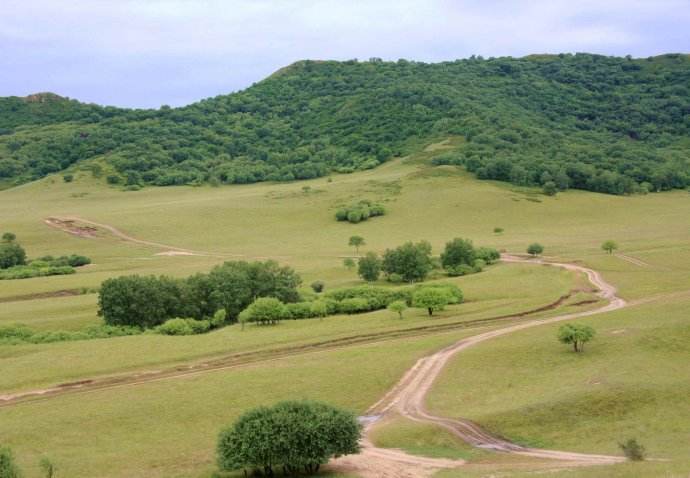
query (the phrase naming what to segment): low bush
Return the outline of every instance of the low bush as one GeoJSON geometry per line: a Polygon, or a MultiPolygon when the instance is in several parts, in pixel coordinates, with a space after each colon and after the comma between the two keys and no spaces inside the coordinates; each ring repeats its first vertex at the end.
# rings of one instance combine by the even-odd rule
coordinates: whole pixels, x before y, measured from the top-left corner
{"type": "Polygon", "coordinates": [[[351,223],[358,223],[373,217],[385,215],[386,212],[384,207],[378,203],[374,203],[368,200],[363,200],[345,207],[340,207],[335,214],[336,221],[347,221],[351,223]]]}
{"type": "Polygon", "coordinates": [[[91,326],[79,331],[49,331],[37,332],[23,325],[0,326],[0,344],[7,345],[16,345],[29,343],[36,344],[95,339],[134,335],[138,335],[142,333],[141,329],[134,327],[122,327],[106,325],[101,325],[91,326]]]}
{"type": "Polygon", "coordinates": [[[217,460],[220,469],[224,471],[245,470],[245,477],[248,471],[260,470],[261,476],[274,476],[281,468],[285,476],[295,476],[301,471],[310,474],[317,473],[321,465],[327,463],[330,458],[359,452],[359,442],[361,427],[354,414],[317,402],[282,402],[272,407],[259,407],[243,414],[232,426],[220,432],[217,447],[217,460]]]}
{"type": "Polygon", "coordinates": [[[197,320],[189,318],[175,318],[166,321],[154,330],[163,335],[194,335],[204,333],[209,331],[211,327],[210,321],[206,320],[197,320]]]}
{"type": "Polygon", "coordinates": [[[16,266],[0,270],[0,280],[7,280],[24,279],[49,276],[74,274],[76,271],[72,266],[50,266],[40,261],[36,264],[32,263],[29,265],[16,266]]]}

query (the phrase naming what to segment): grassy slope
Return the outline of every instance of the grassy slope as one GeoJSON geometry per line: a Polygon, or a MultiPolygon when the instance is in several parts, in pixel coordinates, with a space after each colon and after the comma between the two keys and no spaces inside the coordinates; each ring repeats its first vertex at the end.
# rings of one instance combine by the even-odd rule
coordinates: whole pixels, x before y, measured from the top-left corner
{"type": "MultiPolygon", "coordinates": [[[[137,237],[182,247],[255,257],[272,256],[297,268],[307,283],[320,278],[330,287],[357,282],[341,265],[342,257],[352,253],[346,246],[348,235],[363,234],[370,249],[381,250],[408,240],[430,239],[437,253],[445,241],[455,236],[471,237],[478,243],[519,251],[534,239],[546,244],[547,253],[585,261],[621,288],[621,295],[633,299],[690,288],[690,246],[686,243],[690,206],[685,191],[627,198],[572,192],[549,198],[487,182],[478,182],[444,168],[423,168],[430,152],[405,161],[391,163],[373,171],[303,183],[214,188],[160,188],[127,193],[105,188],[83,177],[68,185],[51,178],[0,193],[1,229],[16,232],[32,256],[78,252],[93,257],[95,264],[71,276],[0,282],[0,298],[97,285],[106,277],[130,272],[186,275],[224,260],[220,257],[155,257],[160,249],[130,244],[108,236],[83,240],[45,226],[41,220],[50,215],[76,215],[113,225],[137,237]],[[331,218],[336,204],[362,196],[387,200],[389,215],[357,225],[337,223],[331,218]],[[625,253],[651,263],[647,268],[601,253],[599,243],[608,238],[618,239],[625,253]],[[505,227],[505,234],[493,235],[494,226],[505,227]],[[303,185],[310,185],[313,192],[303,193],[303,185]]],[[[197,378],[63,398],[0,411],[2,433],[28,464],[44,449],[75,477],[96,470],[108,476],[126,476],[125,471],[151,477],[172,467],[188,477],[199,471],[195,461],[209,462],[213,437],[221,425],[245,408],[265,400],[296,396],[295,383],[314,392],[303,396],[326,399],[360,410],[367,407],[411,362],[415,354],[438,347],[443,339],[430,337],[413,341],[330,352],[319,362],[308,356],[280,361],[282,374],[276,374],[273,366],[219,373],[197,378]],[[376,385],[363,384],[362,391],[342,393],[342,380],[333,378],[335,363],[352,367],[353,373],[363,366],[376,385]],[[166,442],[150,454],[142,447],[163,436],[166,442]],[[179,429],[194,430],[189,440],[172,432],[176,422],[179,429]],[[124,472],[115,466],[124,455],[131,463],[124,472]],[[93,427],[73,426],[86,416],[93,427]],[[189,407],[173,406],[172,393],[189,407]],[[373,350],[389,351],[372,361],[373,350]],[[231,388],[227,397],[218,379],[231,388]]],[[[175,362],[204,355],[408,326],[428,320],[413,314],[402,325],[383,312],[354,317],[290,323],[241,335],[232,328],[204,336],[186,338],[138,337],[34,346],[0,347],[3,391],[56,382],[72,377],[175,362]]],[[[639,421],[625,419],[622,426],[645,425],[662,408],[658,425],[684,429],[690,418],[673,410],[670,373],[680,376],[689,372],[677,355],[665,355],[666,345],[628,362],[631,351],[648,350],[622,343],[603,353],[608,342],[628,339],[629,335],[606,334],[609,315],[590,319],[601,333],[595,345],[575,364],[582,376],[598,376],[607,370],[636,390],[642,376],[656,380],[663,406],[643,400],[635,408],[639,421]],[[650,371],[641,376],[633,364],[650,371]],[[666,374],[667,363],[676,367],[666,374]]],[[[486,316],[548,303],[570,287],[569,278],[548,269],[499,265],[482,274],[458,280],[471,302],[447,313],[447,317],[461,311],[464,317],[486,316]]],[[[621,434],[612,432],[611,420],[589,417],[585,431],[553,435],[554,421],[536,429],[529,420],[513,421],[532,406],[539,411],[542,390],[572,391],[583,383],[564,387],[565,373],[548,372],[534,389],[527,388],[514,409],[474,410],[492,418],[498,431],[524,429],[521,438],[592,451],[611,451],[621,434]]],[[[471,372],[481,388],[474,398],[506,391],[498,386],[511,376],[517,390],[530,376],[504,373],[512,368],[499,345],[521,346],[516,372],[529,365],[549,371],[553,353],[567,372],[574,359],[553,339],[554,329],[545,327],[483,345],[462,355],[485,353],[471,372]]],[[[69,329],[96,322],[94,295],[0,303],[0,324],[22,322],[41,329],[69,329]]],[[[656,327],[667,317],[675,317],[667,325],[687,328],[687,319],[671,303],[615,313],[621,328],[656,327]]],[[[655,452],[663,443],[657,427],[647,435],[636,434],[655,452]]],[[[476,389],[455,390],[457,373],[469,371],[456,367],[446,374],[452,393],[476,389]]],[[[597,404],[597,398],[577,393],[586,408],[597,404]]],[[[464,402],[448,399],[449,412],[455,406],[464,402]]],[[[619,406],[618,396],[605,396],[619,406]]],[[[676,451],[682,451],[683,441],[677,440],[676,451]]],[[[554,407],[563,396],[551,397],[554,407]]]]}

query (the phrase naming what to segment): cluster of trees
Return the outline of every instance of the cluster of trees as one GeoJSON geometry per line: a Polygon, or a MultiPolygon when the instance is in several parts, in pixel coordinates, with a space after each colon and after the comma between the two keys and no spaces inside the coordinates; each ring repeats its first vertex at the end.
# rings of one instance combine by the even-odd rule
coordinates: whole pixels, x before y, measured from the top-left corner
{"type": "Polygon", "coordinates": [[[63,170],[82,160],[101,157],[116,171],[111,180],[129,185],[153,185],[243,183],[271,180],[284,181],[313,178],[335,171],[348,172],[375,167],[393,156],[404,154],[442,136],[461,135],[468,140],[456,156],[443,159],[446,164],[461,164],[479,177],[542,187],[548,193],[573,187],[616,194],[683,188],[689,185],[687,138],[690,133],[690,61],[687,55],[666,55],[645,59],[620,58],[589,54],[488,58],[477,57],[433,64],[407,61],[298,62],[241,92],[207,99],[183,108],[162,107],[157,110],[132,110],[86,105],[50,95],[0,99],[0,182],[17,184],[63,170]]]}
{"type": "Polygon", "coordinates": [[[215,267],[207,274],[197,274],[184,279],[175,279],[164,276],[142,276],[134,275],[108,279],[102,283],[99,293],[99,314],[107,324],[151,328],[161,325],[169,319],[184,317],[199,320],[211,320],[220,309],[225,311],[226,322],[235,322],[241,312],[257,298],[273,297],[283,302],[295,302],[299,300],[298,288],[302,280],[292,268],[280,265],[274,261],[269,260],[264,262],[231,261],[215,267]]]}
{"type": "Polygon", "coordinates": [[[443,268],[449,276],[459,276],[481,271],[488,264],[492,264],[500,258],[500,254],[496,249],[487,247],[474,248],[473,242],[467,239],[456,238],[447,243],[439,261],[432,256],[432,246],[426,241],[421,241],[416,243],[408,242],[394,249],[387,249],[381,258],[374,252],[368,252],[357,261],[358,273],[362,279],[371,282],[378,280],[383,272],[388,281],[396,283],[405,282],[419,282],[425,280],[434,268],[443,268]]]}
{"type": "Polygon", "coordinates": [[[249,471],[256,475],[271,477],[281,470],[284,476],[292,476],[300,472],[311,474],[318,472],[319,468],[331,458],[358,453],[361,427],[353,414],[323,403],[306,401],[285,401],[270,407],[260,407],[246,412],[231,426],[221,431],[217,445],[217,462],[220,469],[224,471],[244,470],[245,477],[249,471]]]}
{"type": "Polygon", "coordinates": [[[71,274],[76,273],[75,268],[91,263],[91,261],[88,257],[74,254],[67,256],[61,256],[56,258],[52,256],[46,256],[31,260],[27,260],[27,255],[24,249],[17,241],[16,234],[9,232],[5,232],[0,241],[0,280],[22,279],[45,276],[71,274]]]}
{"type": "Polygon", "coordinates": [[[351,223],[357,223],[369,219],[367,218],[385,215],[386,211],[383,205],[367,200],[363,200],[345,207],[338,208],[335,214],[336,221],[347,221],[351,223]]]}

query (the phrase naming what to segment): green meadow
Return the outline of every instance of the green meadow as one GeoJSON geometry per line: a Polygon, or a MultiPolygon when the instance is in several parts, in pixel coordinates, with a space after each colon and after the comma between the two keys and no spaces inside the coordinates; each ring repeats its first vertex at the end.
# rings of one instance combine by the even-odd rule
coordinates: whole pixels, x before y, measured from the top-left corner
{"type": "MultiPolygon", "coordinates": [[[[594,327],[598,334],[581,355],[556,341],[557,325],[532,328],[477,345],[455,357],[431,391],[427,406],[438,415],[469,417],[494,432],[523,444],[576,451],[619,454],[617,443],[635,436],[654,458],[668,459],[610,467],[569,471],[569,476],[686,476],[689,469],[690,321],[690,196],[686,190],[625,197],[570,190],[550,198],[531,189],[474,179],[452,166],[431,167],[428,160],[460,140],[455,139],[369,171],[293,183],[159,188],[127,191],[107,186],[77,168],[70,184],[55,176],[0,192],[0,232],[13,231],[31,257],[78,253],[93,260],[72,275],[0,281],[0,327],[21,324],[38,331],[77,331],[99,323],[96,289],[104,279],[126,274],[164,274],[182,278],[226,261],[272,258],[297,270],[306,290],[315,279],[324,281],[327,289],[363,283],[342,261],[356,252],[347,245],[350,235],[362,235],[367,242],[360,252],[385,250],[408,241],[428,240],[438,255],[446,241],[459,236],[509,252],[523,252],[530,242],[541,242],[547,257],[578,262],[600,271],[632,305],[626,309],[578,320],[594,327]],[[44,223],[48,217],[75,217],[111,226],[136,239],[162,244],[155,247],[126,240],[101,227],[94,237],[78,237],[44,223]],[[364,198],[385,204],[387,215],[356,224],[335,221],[336,207],[364,198]],[[616,239],[621,249],[611,256],[599,248],[606,239],[616,239]],[[195,255],[159,255],[175,247],[194,251],[195,255]]],[[[0,407],[0,441],[11,446],[30,478],[39,475],[38,460],[50,456],[63,477],[210,477],[214,469],[214,446],[218,431],[247,409],[287,398],[321,399],[360,413],[378,400],[418,358],[462,338],[521,318],[474,324],[475,320],[492,319],[537,309],[573,293],[560,307],[529,316],[545,316],[589,306],[576,303],[593,298],[584,277],[547,266],[498,263],[477,274],[456,278],[435,275],[433,281],[450,281],[462,288],[466,301],[430,318],[420,309],[408,309],[402,321],[389,311],[285,322],[273,327],[232,325],[204,335],[177,337],[146,335],[41,344],[0,345],[0,395],[93,378],[166,369],[257,351],[262,361],[183,377],[57,396],[0,407]],[[304,346],[305,352],[282,356],[279,351],[304,346]],[[433,333],[419,328],[433,324],[450,327],[433,333]],[[338,347],[318,346],[330,341],[344,341],[338,347]]],[[[472,449],[434,427],[394,419],[376,429],[375,443],[429,456],[464,457],[482,466],[440,472],[438,477],[485,476],[493,462],[517,477],[529,472],[521,465],[511,469],[505,457],[472,449]]]]}

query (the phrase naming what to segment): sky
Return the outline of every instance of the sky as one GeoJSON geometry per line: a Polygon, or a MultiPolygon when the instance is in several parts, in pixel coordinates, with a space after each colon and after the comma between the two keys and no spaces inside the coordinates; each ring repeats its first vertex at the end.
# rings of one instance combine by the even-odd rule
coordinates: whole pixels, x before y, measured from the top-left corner
{"type": "Polygon", "coordinates": [[[613,55],[643,57],[672,52],[690,53],[690,0],[282,0],[2,0],[0,11],[0,96],[20,95],[48,91],[87,102],[127,107],[181,106],[201,99],[243,89],[282,67],[300,59],[367,59],[374,56],[389,60],[405,59],[433,62],[469,57],[473,54],[492,56],[522,56],[533,53],[587,52],[613,55]]]}

